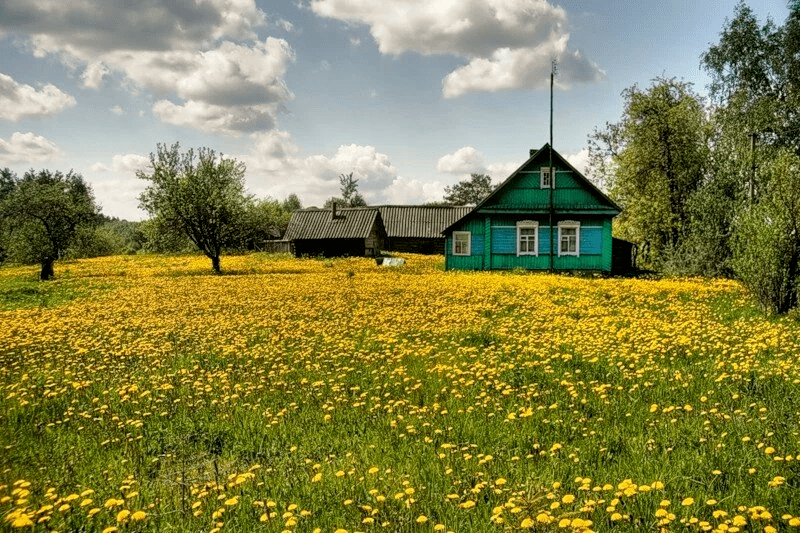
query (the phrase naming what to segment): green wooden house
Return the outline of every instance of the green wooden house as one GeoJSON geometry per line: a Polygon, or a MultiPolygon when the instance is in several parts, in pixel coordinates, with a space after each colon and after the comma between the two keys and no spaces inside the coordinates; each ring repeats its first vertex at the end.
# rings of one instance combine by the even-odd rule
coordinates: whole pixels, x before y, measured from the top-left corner
{"type": "Polygon", "coordinates": [[[551,170],[549,145],[545,144],[539,151],[531,150],[529,159],[496,189],[493,193],[464,216],[443,231],[445,236],[446,268],[481,270],[522,268],[538,270],[566,270],[577,270],[611,272],[612,268],[612,220],[622,209],[604,194],[553,149],[551,170]]]}

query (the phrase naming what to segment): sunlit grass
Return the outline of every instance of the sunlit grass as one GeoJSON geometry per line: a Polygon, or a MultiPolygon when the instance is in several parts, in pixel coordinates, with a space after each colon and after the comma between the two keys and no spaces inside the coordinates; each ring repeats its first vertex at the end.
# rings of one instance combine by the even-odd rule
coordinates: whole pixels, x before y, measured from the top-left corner
{"type": "Polygon", "coordinates": [[[223,258],[224,276],[212,276],[207,259],[199,256],[102,258],[57,265],[54,284],[36,284],[34,268],[0,269],[0,330],[0,529],[17,526],[45,531],[130,531],[164,529],[179,531],[387,531],[622,530],[759,531],[800,526],[799,327],[793,320],[761,318],[735,283],[721,280],[587,279],[540,274],[443,272],[440,257],[407,256],[404,268],[379,267],[367,259],[298,260],[287,256],[252,255],[223,258]]]}

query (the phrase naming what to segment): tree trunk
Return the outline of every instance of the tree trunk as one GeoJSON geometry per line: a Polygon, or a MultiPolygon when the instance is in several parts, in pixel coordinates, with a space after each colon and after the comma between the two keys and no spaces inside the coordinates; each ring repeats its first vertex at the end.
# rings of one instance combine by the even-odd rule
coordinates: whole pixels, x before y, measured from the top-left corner
{"type": "Polygon", "coordinates": [[[42,281],[46,281],[52,279],[54,275],[53,267],[54,259],[47,258],[41,262],[40,279],[42,281]]]}
{"type": "Polygon", "coordinates": [[[220,259],[218,255],[216,256],[212,256],[211,259],[212,263],[212,267],[216,274],[221,274],[220,263],[220,259]]]}

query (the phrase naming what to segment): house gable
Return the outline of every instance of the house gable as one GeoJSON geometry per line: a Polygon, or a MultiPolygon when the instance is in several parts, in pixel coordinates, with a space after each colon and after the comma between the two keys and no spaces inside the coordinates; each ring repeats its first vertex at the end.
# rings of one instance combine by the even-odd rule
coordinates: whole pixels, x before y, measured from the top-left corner
{"type": "Polygon", "coordinates": [[[491,194],[462,218],[445,229],[446,241],[446,268],[467,269],[499,269],[522,268],[537,270],[587,270],[610,271],[612,266],[612,249],[611,221],[622,209],[599,190],[561,156],[552,150],[553,174],[542,170],[550,167],[550,147],[546,144],[534,153],[491,194]]]}
{"type": "MultiPolygon", "coordinates": [[[[473,213],[491,214],[496,213],[549,213],[551,188],[542,186],[542,168],[549,168],[550,153],[549,145],[545,144],[541,149],[531,155],[529,159],[515,171],[487,198],[474,209],[473,213]]],[[[555,170],[555,186],[552,190],[553,208],[557,213],[617,215],[622,209],[598,189],[557,152],[553,150],[553,166],[555,170]]]]}

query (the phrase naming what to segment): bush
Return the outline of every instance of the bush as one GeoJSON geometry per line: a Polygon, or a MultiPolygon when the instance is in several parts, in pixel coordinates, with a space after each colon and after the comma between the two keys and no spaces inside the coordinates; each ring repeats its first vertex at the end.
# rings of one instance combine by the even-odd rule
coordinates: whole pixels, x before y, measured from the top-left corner
{"type": "Polygon", "coordinates": [[[732,267],[736,275],[759,302],[765,312],[785,313],[797,305],[798,297],[798,252],[796,239],[789,230],[789,221],[784,210],[773,202],[765,201],[741,213],[736,221],[733,243],[732,267]]]}

